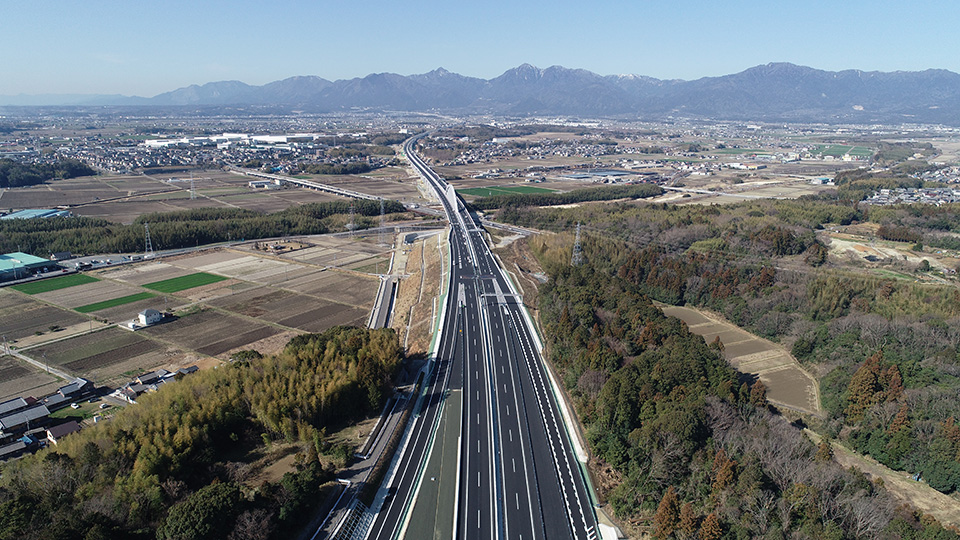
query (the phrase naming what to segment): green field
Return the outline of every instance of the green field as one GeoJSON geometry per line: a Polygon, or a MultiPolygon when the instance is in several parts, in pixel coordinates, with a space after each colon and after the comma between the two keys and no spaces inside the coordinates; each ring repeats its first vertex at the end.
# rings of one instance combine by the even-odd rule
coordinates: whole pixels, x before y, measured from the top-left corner
{"type": "Polygon", "coordinates": [[[154,297],[156,296],[154,293],[143,292],[108,300],[86,305],[75,308],[75,311],[82,313],[89,313],[138,301],[154,297]]]}
{"type": "Polygon", "coordinates": [[[99,281],[98,279],[85,274],[78,273],[65,276],[12,286],[11,288],[30,295],[33,295],[99,281]]]}
{"type": "Polygon", "coordinates": [[[719,154],[732,154],[736,155],[739,154],[769,154],[772,152],[768,150],[758,149],[752,149],[730,148],[726,148],[720,149],[711,150],[704,153],[719,154]]]}
{"type": "Polygon", "coordinates": [[[457,192],[464,195],[483,197],[487,197],[495,195],[513,194],[552,193],[554,190],[539,187],[527,186],[494,186],[494,187],[458,189],[457,192]]]}
{"type": "Polygon", "coordinates": [[[869,148],[860,146],[838,145],[821,145],[814,149],[814,153],[819,153],[826,156],[827,155],[836,157],[840,157],[846,154],[857,157],[868,157],[873,155],[874,151],[869,148]]]}
{"type": "Polygon", "coordinates": [[[172,293],[214,283],[228,279],[228,278],[221,276],[201,272],[146,284],[142,287],[164,293],[172,293]]]}

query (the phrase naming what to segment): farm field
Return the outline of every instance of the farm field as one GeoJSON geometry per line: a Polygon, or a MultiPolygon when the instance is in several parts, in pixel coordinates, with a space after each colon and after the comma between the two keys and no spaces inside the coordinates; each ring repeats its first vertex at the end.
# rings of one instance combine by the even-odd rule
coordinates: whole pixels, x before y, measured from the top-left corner
{"type": "Polygon", "coordinates": [[[324,271],[297,279],[292,280],[282,283],[283,288],[300,293],[340,303],[356,306],[366,310],[372,309],[380,279],[373,277],[362,276],[335,271],[324,271]]]}
{"type": "Polygon", "coordinates": [[[167,296],[153,295],[144,299],[123,304],[112,307],[103,308],[95,312],[95,316],[99,319],[104,319],[113,323],[121,324],[136,318],[139,312],[149,308],[156,309],[162,311],[175,310],[187,304],[189,301],[173,296],[167,296]]]}
{"type": "Polygon", "coordinates": [[[278,328],[214,310],[206,310],[187,315],[173,321],[149,327],[138,332],[151,337],[155,337],[174,344],[182,349],[196,351],[207,356],[217,356],[237,348],[243,347],[282,332],[278,328]]]}
{"type": "MultiPolygon", "coordinates": [[[[140,186],[136,185],[130,189],[120,189],[113,184],[121,177],[112,176],[82,177],[58,181],[40,185],[8,189],[4,190],[2,201],[0,208],[36,208],[51,207],[59,205],[75,205],[127,195],[130,191],[141,192],[140,186]]],[[[154,189],[160,190],[169,188],[157,182],[154,189]]],[[[151,190],[143,189],[144,193],[151,190]]]]}
{"type": "Polygon", "coordinates": [[[253,282],[272,282],[278,274],[282,276],[285,272],[288,276],[315,271],[311,268],[306,268],[299,264],[262,256],[253,253],[247,254],[231,250],[220,250],[197,255],[189,255],[170,260],[171,263],[183,268],[203,272],[214,272],[221,275],[253,282]]]}
{"type": "MultiPolygon", "coordinates": [[[[336,265],[362,268],[380,261],[381,271],[387,271],[389,247],[376,246],[375,240],[352,237],[313,236],[302,240],[309,247],[272,255],[246,247],[208,250],[98,270],[84,283],[62,288],[47,286],[30,298],[19,292],[0,288],[0,321],[12,345],[28,348],[23,353],[102,384],[122,384],[135,372],[165,367],[175,368],[199,362],[225,360],[231,352],[249,347],[273,353],[299,332],[318,332],[337,325],[366,325],[380,279],[346,269],[326,269],[314,260],[325,260],[336,265]],[[105,327],[101,319],[120,324],[135,318],[144,308],[173,311],[188,307],[185,315],[175,320],[134,332],[115,327],[105,327]],[[98,321],[82,316],[75,311],[93,313],[98,321]],[[55,325],[63,330],[49,331],[55,325]],[[25,310],[32,316],[21,317],[25,310]]],[[[1,387],[15,393],[50,382],[33,374],[10,386],[1,387]]]]}
{"type": "Polygon", "coordinates": [[[219,298],[209,303],[228,311],[264,320],[308,332],[318,332],[336,325],[364,325],[369,315],[369,309],[333,302],[270,287],[263,287],[226,297],[219,298]]]}
{"type": "Polygon", "coordinates": [[[540,187],[528,186],[494,186],[492,187],[457,189],[459,194],[480,197],[487,197],[495,195],[514,194],[552,193],[553,190],[540,187]]]}
{"type": "Polygon", "coordinates": [[[64,383],[58,378],[14,357],[0,355],[0,402],[20,396],[31,396],[38,397],[53,392],[64,383]]]}
{"type": "Polygon", "coordinates": [[[167,279],[145,284],[142,287],[162,293],[173,293],[222,281],[228,278],[203,272],[196,273],[167,279]]]}
{"type": "Polygon", "coordinates": [[[71,373],[86,377],[100,384],[110,381],[116,381],[127,372],[143,369],[149,369],[162,363],[165,355],[169,353],[167,346],[134,333],[114,327],[101,331],[30,349],[29,354],[35,358],[44,358],[52,365],[57,365],[71,373]]]}
{"type": "Polygon", "coordinates": [[[349,189],[372,195],[398,200],[402,202],[425,202],[418,189],[418,177],[410,175],[408,171],[399,167],[387,167],[358,175],[300,175],[318,183],[349,189]]]}
{"type": "Polygon", "coordinates": [[[128,304],[155,297],[155,293],[141,292],[117,298],[76,307],[75,310],[81,313],[89,313],[128,304]]]}
{"type": "Polygon", "coordinates": [[[143,289],[105,280],[98,281],[80,286],[38,294],[36,298],[53,304],[72,309],[124,297],[143,292],[143,289]]]}
{"type": "Polygon", "coordinates": [[[187,275],[189,272],[185,270],[164,262],[158,261],[152,261],[148,264],[126,265],[102,270],[98,272],[98,276],[107,279],[121,281],[132,285],[141,286],[150,283],[187,275]]]}
{"type": "Polygon", "coordinates": [[[693,333],[703,336],[707,342],[712,342],[717,336],[724,345],[724,356],[731,365],[741,372],[755,375],[766,385],[768,401],[810,414],[820,414],[819,389],[816,379],[802,369],[795,359],[783,348],[769,341],[753,335],[726,321],[692,308],[658,304],[666,315],[677,317],[685,322],[693,333]]]}
{"type": "Polygon", "coordinates": [[[825,156],[841,157],[846,154],[857,157],[869,157],[873,155],[875,151],[871,148],[861,146],[847,145],[820,145],[812,149],[813,153],[819,153],[825,156]]]}
{"type": "Polygon", "coordinates": [[[71,312],[45,304],[4,289],[0,289],[0,332],[10,343],[40,333],[48,333],[52,327],[64,328],[81,323],[86,322],[86,318],[71,312]]]}
{"type": "Polygon", "coordinates": [[[347,269],[370,274],[386,274],[389,270],[390,262],[390,258],[386,256],[376,256],[363,259],[346,266],[347,269]]]}
{"type": "MultiPolygon", "coordinates": [[[[266,213],[279,211],[296,205],[344,199],[335,195],[290,186],[275,190],[258,190],[248,187],[250,177],[214,170],[198,170],[194,172],[195,200],[190,197],[190,172],[153,172],[147,175],[88,177],[57,181],[42,185],[5,190],[0,208],[36,208],[68,204],[75,215],[104,218],[110,221],[128,224],[144,213],[165,212],[205,207],[238,207],[266,213]]],[[[322,175],[313,177],[319,182],[343,187],[375,195],[411,202],[423,202],[417,187],[417,178],[409,176],[407,171],[398,167],[390,167],[363,175],[341,176],[322,175]]]]}
{"type": "Polygon", "coordinates": [[[11,286],[12,289],[31,295],[43,293],[95,282],[99,280],[86,274],[77,273],[69,275],[35,282],[16,285],[11,286]]]}

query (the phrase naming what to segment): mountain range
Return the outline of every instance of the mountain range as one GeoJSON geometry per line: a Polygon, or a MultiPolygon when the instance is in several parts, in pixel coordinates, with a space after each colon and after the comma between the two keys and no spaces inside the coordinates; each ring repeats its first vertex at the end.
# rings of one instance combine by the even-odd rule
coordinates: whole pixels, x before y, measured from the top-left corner
{"type": "Polygon", "coordinates": [[[239,81],[224,81],[184,87],[149,98],[112,95],[64,96],[0,96],[0,104],[23,105],[196,107],[267,107],[325,112],[356,110],[432,111],[459,114],[536,115],[561,115],[660,119],[674,117],[764,121],[887,123],[914,122],[960,125],[960,75],[946,70],[931,69],[918,72],[886,72],[851,70],[832,72],[786,63],[770,63],[729,75],[691,80],[663,80],[639,75],[601,75],[585,70],[554,66],[542,69],[525,63],[489,80],[460,75],[440,68],[424,74],[406,76],[390,73],[379,73],[360,78],[332,81],[314,76],[297,76],[255,87],[239,81]]]}

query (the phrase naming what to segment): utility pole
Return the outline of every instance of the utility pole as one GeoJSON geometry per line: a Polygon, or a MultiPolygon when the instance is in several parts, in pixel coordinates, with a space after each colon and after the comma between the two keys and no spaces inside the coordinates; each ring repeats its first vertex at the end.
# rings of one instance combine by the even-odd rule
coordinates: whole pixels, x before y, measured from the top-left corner
{"type": "Polygon", "coordinates": [[[583,257],[581,241],[581,223],[578,221],[576,228],[576,233],[571,262],[571,266],[579,266],[583,264],[583,257]]]}

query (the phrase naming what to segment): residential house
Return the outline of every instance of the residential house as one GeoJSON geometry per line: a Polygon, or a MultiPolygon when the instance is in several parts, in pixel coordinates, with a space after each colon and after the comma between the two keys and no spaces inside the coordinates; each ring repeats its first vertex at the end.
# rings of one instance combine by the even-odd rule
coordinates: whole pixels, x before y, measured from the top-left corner
{"type": "Polygon", "coordinates": [[[46,430],[47,440],[54,445],[58,444],[58,441],[67,435],[80,431],[80,425],[74,420],[51,427],[46,430]]]}

